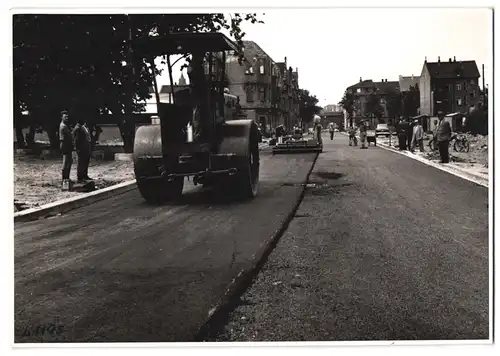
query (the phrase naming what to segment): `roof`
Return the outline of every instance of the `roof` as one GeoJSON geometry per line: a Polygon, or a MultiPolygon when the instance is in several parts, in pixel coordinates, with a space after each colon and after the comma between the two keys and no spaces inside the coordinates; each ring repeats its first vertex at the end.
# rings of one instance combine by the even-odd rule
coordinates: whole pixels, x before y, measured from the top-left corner
{"type": "Polygon", "coordinates": [[[232,50],[238,51],[237,45],[222,33],[197,33],[187,32],[185,33],[174,33],[163,36],[155,36],[145,39],[139,40],[134,43],[134,48],[140,56],[159,56],[165,54],[183,54],[192,53],[196,51],[213,52],[220,52],[232,50]]]}
{"type": "Polygon", "coordinates": [[[390,91],[399,91],[400,89],[399,81],[387,81],[385,82],[376,82],[374,83],[378,90],[379,95],[380,94],[385,94],[389,92],[390,91]]]}
{"type": "Polygon", "coordinates": [[[365,80],[351,86],[347,88],[349,89],[368,88],[377,88],[379,94],[385,94],[392,90],[397,91],[399,90],[400,86],[398,81],[373,82],[373,80],[369,79],[371,80],[365,80]]]}
{"type": "Polygon", "coordinates": [[[420,77],[418,76],[399,76],[399,82],[400,90],[403,92],[409,91],[411,86],[415,87],[415,86],[419,84],[420,77]]]}
{"type": "Polygon", "coordinates": [[[373,80],[369,79],[371,80],[364,80],[349,87],[347,88],[349,89],[366,88],[375,86],[373,80]]]}
{"type": "Polygon", "coordinates": [[[461,77],[468,78],[479,78],[480,76],[478,68],[475,61],[460,61],[444,62],[446,61],[438,62],[425,62],[424,64],[427,68],[432,78],[436,78],[445,79],[461,77]]]}

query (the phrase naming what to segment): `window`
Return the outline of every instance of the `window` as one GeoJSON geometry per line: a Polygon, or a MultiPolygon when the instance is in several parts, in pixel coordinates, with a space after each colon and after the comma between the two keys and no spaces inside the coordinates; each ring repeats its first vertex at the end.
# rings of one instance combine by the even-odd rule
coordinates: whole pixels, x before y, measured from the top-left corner
{"type": "Polygon", "coordinates": [[[475,80],[473,78],[471,81],[470,79],[470,84],[473,85],[475,84],[475,80]]]}
{"type": "Polygon", "coordinates": [[[249,102],[253,102],[254,100],[254,93],[253,88],[247,87],[246,92],[247,100],[245,101],[249,102]]]}
{"type": "Polygon", "coordinates": [[[260,68],[260,74],[265,74],[264,67],[264,65],[261,65],[260,68]]]}
{"type": "Polygon", "coordinates": [[[473,91],[471,92],[470,93],[470,98],[475,98],[475,92],[473,91]]]}
{"type": "Polygon", "coordinates": [[[253,74],[254,73],[253,68],[254,67],[250,67],[249,70],[250,74],[253,74]]]}
{"type": "Polygon", "coordinates": [[[449,84],[448,87],[448,91],[451,92],[453,91],[453,88],[452,84],[449,84]]]}
{"type": "Polygon", "coordinates": [[[457,83],[456,86],[456,91],[461,91],[462,89],[462,85],[459,83],[457,83]]]}
{"type": "Polygon", "coordinates": [[[266,99],[266,88],[263,88],[263,87],[259,89],[259,98],[261,102],[264,102],[266,99]]]}
{"type": "Polygon", "coordinates": [[[359,93],[361,93],[361,88],[358,88],[356,92],[359,93]]]}
{"type": "Polygon", "coordinates": [[[460,98],[458,99],[457,100],[457,105],[460,106],[462,105],[462,99],[460,98]]]}

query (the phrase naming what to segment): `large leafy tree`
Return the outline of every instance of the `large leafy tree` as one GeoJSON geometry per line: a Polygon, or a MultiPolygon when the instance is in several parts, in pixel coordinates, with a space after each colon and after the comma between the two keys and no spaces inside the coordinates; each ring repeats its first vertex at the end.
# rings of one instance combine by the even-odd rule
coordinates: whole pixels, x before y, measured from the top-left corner
{"type": "Polygon", "coordinates": [[[60,110],[67,109],[76,116],[83,115],[91,124],[97,122],[101,113],[110,111],[119,117],[120,128],[126,151],[131,153],[134,133],[133,112],[144,111],[144,100],[150,97],[149,89],[152,85],[154,76],[162,73],[154,64],[153,58],[141,58],[130,51],[129,41],[155,35],[163,35],[173,32],[211,32],[225,30],[234,38],[238,46],[242,49],[244,33],[240,27],[243,22],[258,23],[257,14],[232,14],[228,17],[223,14],[179,14],[121,15],[15,15],[13,32],[14,62],[14,96],[15,120],[21,121],[20,110],[29,110],[33,126],[39,126],[48,133],[52,147],[57,148],[57,130],[60,110]]]}
{"type": "Polygon", "coordinates": [[[317,114],[323,109],[317,105],[319,101],[316,96],[311,94],[308,90],[303,89],[299,89],[299,110],[301,119],[305,123],[310,123],[316,113],[317,114]]]}
{"type": "Polygon", "coordinates": [[[343,97],[339,103],[346,112],[347,116],[347,118],[349,121],[349,125],[352,126],[353,124],[352,117],[353,119],[354,107],[354,95],[350,90],[346,90],[344,93],[343,97]]]}
{"type": "Polygon", "coordinates": [[[384,115],[384,110],[381,104],[381,96],[376,93],[371,93],[368,97],[365,108],[365,113],[370,116],[378,118],[380,118],[384,115]]]}
{"type": "Polygon", "coordinates": [[[400,92],[394,89],[390,88],[389,87],[388,91],[385,96],[386,107],[387,109],[387,113],[390,118],[395,118],[401,116],[402,104],[402,97],[400,92]]]}
{"type": "Polygon", "coordinates": [[[406,117],[410,117],[418,115],[418,111],[420,106],[420,94],[418,84],[410,87],[409,91],[402,93],[402,115],[406,117]]]}

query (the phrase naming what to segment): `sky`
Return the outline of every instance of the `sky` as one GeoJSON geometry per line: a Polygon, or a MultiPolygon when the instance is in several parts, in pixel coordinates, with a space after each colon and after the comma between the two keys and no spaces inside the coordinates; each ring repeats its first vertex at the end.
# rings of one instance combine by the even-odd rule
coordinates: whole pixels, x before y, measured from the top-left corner
{"type": "MultiPolygon", "coordinates": [[[[246,34],[244,39],[254,41],[276,62],[281,62],[287,56],[288,64],[299,71],[299,87],[308,90],[319,99],[319,105],[336,104],[340,101],[346,88],[358,82],[360,78],[378,81],[384,79],[397,81],[400,76],[420,75],[426,55],[428,61],[436,61],[439,55],[442,62],[454,57],[458,60],[475,60],[481,74],[481,65],[485,64],[485,83],[491,85],[492,51],[492,15],[489,9],[460,8],[456,9],[415,8],[395,9],[338,8],[336,9],[287,9],[267,10],[260,18],[266,23],[262,24],[243,24],[243,30],[246,34]]],[[[166,70],[158,80],[159,85],[169,84],[168,74],[166,70]]],[[[181,72],[175,72],[173,81],[178,81],[181,72]]]]}

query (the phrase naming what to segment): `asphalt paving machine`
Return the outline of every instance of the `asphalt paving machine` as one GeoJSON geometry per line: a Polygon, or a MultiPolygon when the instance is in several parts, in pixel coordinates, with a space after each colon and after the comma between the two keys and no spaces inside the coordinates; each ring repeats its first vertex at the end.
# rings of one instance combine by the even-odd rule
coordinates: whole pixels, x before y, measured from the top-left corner
{"type": "MultiPolygon", "coordinates": [[[[302,127],[294,127],[291,134],[279,136],[277,142],[272,149],[273,154],[290,153],[322,152],[323,148],[322,142],[318,139],[318,135],[315,130],[313,137],[305,137],[303,131],[302,127]]],[[[319,134],[321,136],[321,130],[319,134]]]]}
{"type": "Polygon", "coordinates": [[[191,59],[188,71],[190,82],[188,89],[176,92],[171,86],[174,99],[172,104],[157,102],[159,120],[152,120],[152,124],[138,127],[135,135],[133,159],[135,176],[139,192],[146,201],[152,203],[160,203],[179,198],[182,194],[185,178],[192,177],[194,183],[215,188],[222,193],[243,198],[254,198],[258,192],[260,164],[258,141],[258,127],[253,120],[238,118],[231,109],[236,101],[236,97],[228,93],[226,87],[226,54],[239,52],[236,44],[221,33],[175,33],[164,36],[156,36],[134,44],[134,54],[143,58],[152,58],[163,55],[180,55],[191,59]]]}

